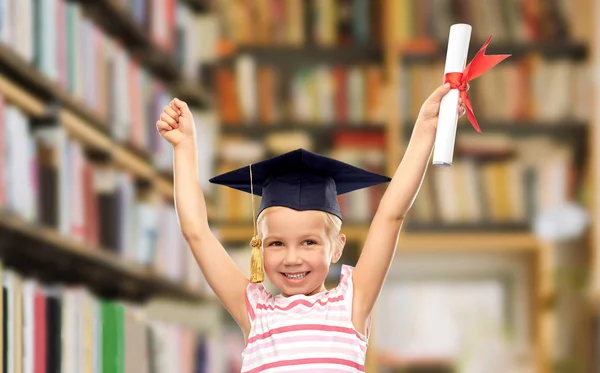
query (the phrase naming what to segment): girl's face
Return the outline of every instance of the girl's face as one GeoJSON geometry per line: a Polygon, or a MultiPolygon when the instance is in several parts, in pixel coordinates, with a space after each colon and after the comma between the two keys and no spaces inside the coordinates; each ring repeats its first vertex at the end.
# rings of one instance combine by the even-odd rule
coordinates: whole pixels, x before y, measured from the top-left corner
{"type": "Polygon", "coordinates": [[[324,283],[329,271],[330,263],[336,262],[341,254],[341,249],[334,248],[328,235],[324,215],[319,211],[298,211],[287,208],[278,208],[265,215],[262,225],[263,235],[263,251],[265,272],[270,281],[286,296],[301,294],[310,295],[325,290],[324,283]]]}

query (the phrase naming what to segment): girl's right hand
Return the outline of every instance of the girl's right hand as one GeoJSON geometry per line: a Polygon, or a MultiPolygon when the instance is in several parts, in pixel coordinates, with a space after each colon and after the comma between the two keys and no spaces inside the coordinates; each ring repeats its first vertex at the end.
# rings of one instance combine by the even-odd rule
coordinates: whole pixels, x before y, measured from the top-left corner
{"type": "Polygon", "coordinates": [[[195,137],[195,123],[191,112],[186,103],[176,98],[174,98],[168,105],[164,107],[159,119],[156,123],[157,128],[162,137],[174,146],[176,146],[188,140],[194,141],[195,137]]]}

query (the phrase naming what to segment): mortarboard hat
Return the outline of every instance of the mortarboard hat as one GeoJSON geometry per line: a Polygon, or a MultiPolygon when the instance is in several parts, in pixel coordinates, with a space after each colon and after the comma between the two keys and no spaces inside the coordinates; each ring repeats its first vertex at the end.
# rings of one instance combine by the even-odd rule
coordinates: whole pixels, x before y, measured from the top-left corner
{"type": "MultiPolygon", "coordinates": [[[[374,173],[331,158],[302,149],[297,149],[214,177],[208,180],[212,183],[226,186],[262,197],[257,216],[266,208],[274,206],[282,206],[301,211],[308,210],[318,210],[327,212],[342,218],[337,198],[338,195],[391,181],[389,177],[374,173]]],[[[262,260],[260,256],[260,240],[255,236],[250,243],[253,249],[252,262],[253,282],[262,282],[262,260]]]]}
{"type": "Polygon", "coordinates": [[[302,149],[291,151],[223,174],[210,179],[211,183],[223,185],[262,197],[257,216],[265,209],[272,206],[282,206],[301,211],[306,210],[321,210],[335,215],[342,219],[337,198],[338,195],[391,181],[389,177],[380,175],[325,156],[302,149]],[[251,186],[250,175],[253,179],[251,186]]]}

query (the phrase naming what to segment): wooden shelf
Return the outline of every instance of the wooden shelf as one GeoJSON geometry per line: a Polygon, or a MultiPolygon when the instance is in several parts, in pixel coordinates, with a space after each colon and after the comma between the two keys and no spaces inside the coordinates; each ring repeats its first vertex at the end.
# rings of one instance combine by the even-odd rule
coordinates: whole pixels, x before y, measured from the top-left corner
{"type": "Polygon", "coordinates": [[[42,106],[36,109],[35,113],[29,111],[29,114],[41,116],[48,110],[45,103],[59,104],[75,113],[97,130],[104,133],[108,133],[107,119],[92,111],[82,102],[69,94],[58,83],[53,81],[19,55],[11,48],[0,41],[0,70],[5,77],[20,87],[24,92],[24,96],[29,96],[34,97],[40,101],[42,106]],[[30,93],[35,92],[35,96],[30,93]]]}
{"type": "MultiPolygon", "coordinates": [[[[586,44],[582,42],[575,42],[566,40],[550,41],[544,41],[528,43],[513,43],[499,42],[493,39],[486,50],[486,54],[490,55],[495,54],[512,54],[511,59],[520,58],[532,54],[540,54],[547,58],[566,58],[582,60],[586,58],[588,54],[588,48],[586,44]]],[[[435,62],[444,59],[447,51],[447,42],[435,42],[429,42],[418,50],[404,47],[400,47],[402,61],[406,63],[418,63],[435,62]]],[[[484,41],[475,41],[471,40],[470,44],[467,62],[471,60],[484,43],[484,41]]]]}
{"type": "MultiPolygon", "coordinates": [[[[539,250],[539,241],[532,233],[515,231],[511,232],[470,231],[448,231],[412,232],[403,229],[400,235],[398,250],[403,252],[448,251],[521,251],[526,252],[539,250]]],[[[216,224],[212,227],[223,242],[242,243],[248,243],[253,234],[252,224],[216,224]]],[[[341,232],[346,234],[349,241],[357,241],[361,243],[366,239],[369,225],[344,225],[341,232]]]]}
{"type": "MultiPolygon", "coordinates": [[[[248,243],[253,235],[253,227],[252,223],[219,223],[213,225],[213,229],[217,234],[221,241],[233,243],[248,243]]],[[[366,237],[368,230],[368,225],[354,224],[343,224],[342,233],[346,234],[347,240],[354,241],[362,241],[366,237]]]]}
{"type": "MultiPolygon", "coordinates": [[[[490,120],[483,118],[478,118],[478,122],[481,128],[483,137],[487,133],[494,134],[505,134],[516,137],[522,137],[545,136],[562,139],[570,139],[585,140],[590,128],[589,123],[581,120],[567,119],[559,121],[554,121],[546,122],[542,121],[522,120],[507,121],[503,120],[490,120]]],[[[458,129],[459,133],[476,133],[465,116],[459,120],[458,129]]],[[[405,138],[409,138],[412,132],[414,126],[414,122],[406,121],[403,126],[405,133],[405,138]]]]}
{"type": "Polygon", "coordinates": [[[0,214],[0,254],[5,265],[15,269],[25,275],[37,278],[41,281],[52,283],[75,284],[85,285],[102,296],[132,300],[146,300],[152,297],[164,297],[186,301],[197,302],[205,299],[200,293],[159,274],[139,264],[130,262],[107,250],[85,244],[63,236],[55,230],[46,227],[30,224],[19,218],[6,214],[0,214]]]}
{"type": "Polygon", "coordinates": [[[236,47],[232,55],[224,57],[220,63],[229,63],[236,57],[243,55],[249,55],[255,58],[258,63],[276,66],[287,69],[294,69],[300,66],[319,64],[346,65],[351,64],[358,64],[374,62],[381,62],[383,54],[382,48],[378,46],[367,45],[363,46],[334,46],[330,47],[324,46],[262,45],[244,45],[236,47]]]}
{"type": "Polygon", "coordinates": [[[597,291],[593,292],[589,295],[589,305],[591,312],[592,312],[596,313],[600,311],[600,292],[597,291]]]}
{"type": "Polygon", "coordinates": [[[409,253],[442,252],[446,251],[453,252],[512,252],[535,253],[541,248],[539,239],[532,234],[525,232],[521,233],[467,232],[456,232],[418,233],[403,231],[400,235],[398,246],[398,251],[409,253]]]}
{"type": "Polygon", "coordinates": [[[209,0],[182,0],[183,3],[188,5],[191,9],[197,12],[205,12],[209,10],[211,6],[210,2],[212,2],[209,0]]]}
{"type": "MultiPolygon", "coordinates": [[[[74,0],[79,2],[93,20],[108,34],[121,41],[133,57],[157,76],[164,80],[172,90],[174,95],[187,102],[192,106],[204,107],[211,106],[211,99],[207,92],[202,89],[199,83],[190,84],[187,78],[180,73],[180,68],[172,55],[155,44],[142,27],[137,24],[127,8],[115,0],[96,0],[92,1],[80,0],[74,0]]],[[[188,3],[197,5],[205,2],[188,0],[188,3]]]]}
{"type": "MultiPolygon", "coordinates": [[[[484,139],[487,135],[498,134],[506,135],[511,138],[538,138],[543,137],[569,144],[575,149],[574,157],[578,160],[582,160],[586,159],[588,152],[588,135],[590,132],[590,127],[588,123],[580,121],[567,119],[563,121],[553,122],[527,121],[519,121],[511,122],[487,120],[483,119],[478,121],[482,129],[482,133],[478,135],[468,122],[464,123],[459,123],[458,130],[459,137],[462,134],[472,134],[480,136],[484,139]]],[[[480,160],[504,160],[512,157],[513,153],[510,148],[502,149],[495,149],[488,151],[484,149],[470,150],[466,149],[463,151],[457,148],[455,155],[457,159],[466,156],[480,160]]],[[[407,122],[404,126],[404,139],[409,140],[414,125],[407,122]]],[[[578,163],[578,167],[582,167],[587,163],[583,161],[578,163]]]]}
{"type": "Polygon", "coordinates": [[[230,123],[222,125],[222,133],[229,134],[235,134],[239,133],[251,136],[254,135],[262,135],[276,132],[276,133],[296,131],[304,131],[320,135],[323,134],[330,134],[336,132],[358,132],[363,133],[374,132],[381,133],[386,130],[382,123],[364,122],[353,123],[339,122],[315,123],[305,123],[290,121],[271,124],[267,124],[259,122],[237,123],[230,123]]]}
{"type": "Polygon", "coordinates": [[[383,124],[373,123],[356,123],[352,124],[348,123],[338,124],[333,123],[329,124],[290,123],[284,124],[266,125],[258,123],[253,123],[247,124],[241,123],[239,124],[221,126],[221,136],[233,136],[237,135],[246,138],[256,140],[263,140],[268,137],[296,133],[308,136],[314,151],[319,152],[323,152],[333,148],[333,142],[335,134],[340,133],[381,134],[385,134],[385,128],[383,124]]]}
{"type": "Polygon", "coordinates": [[[385,134],[385,128],[383,124],[375,123],[297,123],[291,122],[271,125],[267,125],[260,123],[244,123],[225,125],[221,127],[221,136],[238,135],[251,139],[257,139],[261,140],[270,135],[297,133],[301,133],[309,135],[316,150],[323,149],[330,149],[333,145],[332,141],[336,133],[355,133],[366,134],[370,133],[381,134],[385,134]]]}
{"type": "Polygon", "coordinates": [[[440,234],[453,233],[468,234],[466,235],[481,233],[527,233],[531,231],[530,224],[527,222],[510,222],[500,223],[488,222],[466,223],[454,223],[450,224],[446,223],[431,223],[407,222],[404,226],[403,230],[412,233],[440,234]]]}

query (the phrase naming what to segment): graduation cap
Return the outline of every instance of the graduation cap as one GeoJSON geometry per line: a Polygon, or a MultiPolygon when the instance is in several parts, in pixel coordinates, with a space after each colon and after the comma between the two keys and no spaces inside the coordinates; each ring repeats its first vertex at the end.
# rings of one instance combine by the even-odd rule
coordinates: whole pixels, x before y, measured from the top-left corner
{"type": "MultiPolygon", "coordinates": [[[[310,152],[304,149],[298,149],[210,178],[211,183],[222,185],[262,197],[257,216],[266,208],[274,206],[281,206],[300,211],[311,210],[316,210],[328,212],[342,219],[337,197],[338,195],[391,181],[389,177],[374,173],[328,157],[310,152]]],[[[260,255],[261,242],[255,234],[251,242],[252,249],[251,282],[262,282],[262,259],[260,255]]]]}

